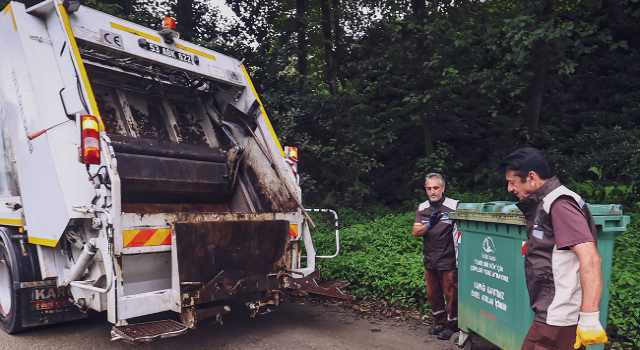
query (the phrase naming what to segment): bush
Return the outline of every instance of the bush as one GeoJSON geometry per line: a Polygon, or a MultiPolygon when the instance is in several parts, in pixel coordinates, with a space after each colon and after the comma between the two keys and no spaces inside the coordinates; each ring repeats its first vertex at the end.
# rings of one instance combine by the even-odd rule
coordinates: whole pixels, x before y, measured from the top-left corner
{"type": "MultiPolygon", "coordinates": [[[[414,213],[390,213],[375,209],[366,213],[349,210],[341,214],[341,225],[340,236],[341,254],[333,259],[320,259],[317,265],[321,268],[325,278],[351,281],[356,288],[357,293],[404,304],[423,305],[425,298],[425,290],[424,271],[422,263],[422,240],[414,238],[410,232],[414,219],[414,213]],[[380,211],[383,215],[375,215],[380,211]]],[[[324,220],[317,220],[318,230],[313,239],[319,254],[332,254],[335,249],[332,221],[324,220]]]]}
{"type": "Polygon", "coordinates": [[[608,328],[611,340],[617,342],[611,348],[640,349],[640,295],[638,291],[640,287],[640,262],[637,258],[640,254],[640,213],[634,213],[632,217],[631,225],[625,233],[616,238],[611,278],[608,323],[608,328]]]}

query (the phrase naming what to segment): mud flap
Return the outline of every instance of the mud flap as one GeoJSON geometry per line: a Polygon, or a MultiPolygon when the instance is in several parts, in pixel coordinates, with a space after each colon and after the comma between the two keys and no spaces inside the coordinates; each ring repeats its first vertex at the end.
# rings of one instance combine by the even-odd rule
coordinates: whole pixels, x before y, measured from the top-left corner
{"type": "Polygon", "coordinates": [[[20,290],[22,302],[22,327],[29,327],[66,322],[88,318],[88,314],[81,312],[78,307],[74,305],[70,298],[71,294],[67,287],[45,286],[40,287],[24,288],[20,290]]]}

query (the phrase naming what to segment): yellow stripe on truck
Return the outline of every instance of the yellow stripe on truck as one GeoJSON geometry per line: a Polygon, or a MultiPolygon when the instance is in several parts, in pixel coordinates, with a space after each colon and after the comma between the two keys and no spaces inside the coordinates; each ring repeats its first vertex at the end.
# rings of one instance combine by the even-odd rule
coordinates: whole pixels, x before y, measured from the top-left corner
{"type": "Polygon", "coordinates": [[[46,239],[42,238],[32,237],[28,236],[28,242],[32,244],[54,247],[57,245],[58,241],[56,240],[46,239]]]}
{"type": "Polygon", "coordinates": [[[111,22],[110,23],[111,27],[117,29],[133,34],[134,34],[147,39],[158,42],[161,42],[161,39],[159,37],[140,31],[136,30],[132,28],[121,25],[117,23],[111,22]]]}
{"type": "Polygon", "coordinates": [[[12,21],[13,21],[14,30],[17,31],[17,26],[13,12],[12,7],[11,9],[11,4],[9,4],[4,8],[3,13],[4,14],[6,15],[7,12],[11,12],[12,21]]]}
{"type": "Polygon", "coordinates": [[[282,156],[286,158],[284,151],[282,147],[274,130],[265,110],[252,82],[250,77],[244,65],[241,65],[243,72],[248,83],[254,96],[260,105],[260,110],[271,133],[274,140],[280,151],[282,156]]]}
{"type": "Polygon", "coordinates": [[[214,60],[216,60],[216,58],[215,56],[189,47],[176,43],[176,47],[178,48],[194,54],[214,60]]]}
{"type": "Polygon", "coordinates": [[[0,225],[17,226],[22,226],[23,224],[21,219],[6,219],[2,218],[4,219],[0,219],[0,225]]]}
{"type": "Polygon", "coordinates": [[[106,130],[100,116],[94,94],[91,87],[85,67],[82,60],[68,16],[67,12],[63,5],[58,4],[61,15],[68,37],[71,48],[77,63],[77,67],[82,79],[90,103],[92,115],[99,119],[101,131],[105,131],[106,130]]]}

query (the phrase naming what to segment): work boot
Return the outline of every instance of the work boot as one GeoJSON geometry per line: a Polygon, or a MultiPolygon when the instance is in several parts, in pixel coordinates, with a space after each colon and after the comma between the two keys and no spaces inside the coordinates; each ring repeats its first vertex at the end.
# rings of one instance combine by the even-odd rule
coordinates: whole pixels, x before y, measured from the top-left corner
{"type": "Polygon", "coordinates": [[[444,330],[445,326],[441,324],[437,324],[429,328],[429,334],[436,335],[440,333],[440,332],[444,330]]]}
{"type": "Polygon", "coordinates": [[[456,333],[455,331],[449,328],[446,328],[437,334],[437,338],[443,340],[449,340],[454,333],[456,333]]]}

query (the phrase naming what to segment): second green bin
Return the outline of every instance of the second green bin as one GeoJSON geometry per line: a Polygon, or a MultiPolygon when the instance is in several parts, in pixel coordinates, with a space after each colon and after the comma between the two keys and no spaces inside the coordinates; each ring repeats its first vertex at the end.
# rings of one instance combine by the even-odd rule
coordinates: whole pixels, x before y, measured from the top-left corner
{"type": "MultiPolygon", "coordinates": [[[[519,350],[533,320],[533,313],[530,307],[524,272],[524,255],[527,239],[525,218],[513,202],[491,202],[487,203],[463,203],[450,215],[456,222],[460,233],[458,278],[459,282],[459,327],[463,331],[476,333],[504,350],[519,350]]],[[[598,236],[598,250],[602,258],[603,276],[603,293],[600,307],[602,324],[606,326],[613,250],[615,236],[624,232],[629,221],[629,216],[623,216],[620,205],[588,205],[597,226],[598,236]]],[[[603,345],[589,347],[590,350],[598,350],[605,349],[603,345]]]]}

